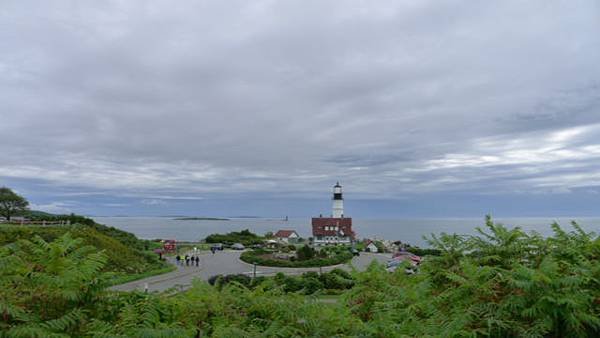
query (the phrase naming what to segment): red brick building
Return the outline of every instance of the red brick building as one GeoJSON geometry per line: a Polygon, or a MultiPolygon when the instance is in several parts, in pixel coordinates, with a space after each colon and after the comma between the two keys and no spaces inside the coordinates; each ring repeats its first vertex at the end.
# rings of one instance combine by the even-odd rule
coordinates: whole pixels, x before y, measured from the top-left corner
{"type": "Polygon", "coordinates": [[[355,234],[352,228],[352,218],[317,217],[319,218],[312,218],[312,225],[313,243],[316,245],[339,244],[351,244],[355,239],[355,234]]]}

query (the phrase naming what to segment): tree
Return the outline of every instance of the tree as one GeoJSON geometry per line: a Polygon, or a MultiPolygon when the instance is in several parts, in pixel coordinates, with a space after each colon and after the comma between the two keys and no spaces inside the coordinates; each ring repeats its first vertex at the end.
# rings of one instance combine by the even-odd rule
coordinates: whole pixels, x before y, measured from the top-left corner
{"type": "Polygon", "coordinates": [[[308,245],[304,245],[304,246],[297,250],[297,256],[298,260],[302,261],[303,260],[307,260],[312,259],[315,255],[315,250],[309,246],[308,245]]]}
{"type": "Polygon", "coordinates": [[[10,221],[11,216],[27,210],[29,203],[25,198],[15,193],[10,189],[6,187],[0,187],[0,215],[4,217],[9,221],[10,221]]]}

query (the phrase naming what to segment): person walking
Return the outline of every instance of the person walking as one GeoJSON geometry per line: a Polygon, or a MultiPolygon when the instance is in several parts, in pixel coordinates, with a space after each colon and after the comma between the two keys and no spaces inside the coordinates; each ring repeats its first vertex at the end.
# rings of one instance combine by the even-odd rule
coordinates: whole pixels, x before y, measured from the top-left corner
{"type": "Polygon", "coordinates": [[[178,265],[179,267],[181,259],[180,255],[176,255],[175,260],[176,258],[176,265],[178,265]]]}
{"type": "Polygon", "coordinates": [[[200,266],[199,265],[199,260],[200,262],[199,256],[197,256],[195,257],[196,267],[200,266]]]}
{"type": "Polygon", "coordinates": [[[189,266],[189,257],[186,253],[185,258],[186,266],[189,266]]]}

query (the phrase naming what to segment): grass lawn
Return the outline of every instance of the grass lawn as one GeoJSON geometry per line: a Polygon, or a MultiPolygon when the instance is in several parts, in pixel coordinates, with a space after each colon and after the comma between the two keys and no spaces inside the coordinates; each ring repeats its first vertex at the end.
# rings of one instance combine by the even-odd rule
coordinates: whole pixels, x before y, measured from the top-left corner
{"type": "Polygon", "coordinates": [[[148,271],[136,274],[118,275],[113,279],[109,282],[109,286],[112,286],[126,283],[157,275],[164,274],[176,270],[176,265],[169,265],[169,266],[162,268],[148,271]]]}

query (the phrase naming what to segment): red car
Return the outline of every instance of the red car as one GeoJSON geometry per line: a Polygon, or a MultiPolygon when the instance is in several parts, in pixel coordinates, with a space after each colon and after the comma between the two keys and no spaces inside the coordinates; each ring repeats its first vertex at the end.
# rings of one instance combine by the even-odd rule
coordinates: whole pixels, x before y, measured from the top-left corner
{"type": "Polygon", "coordinates": [[[406,260],[410,260],[413,265],[419,265],[421,261],[421,257],[418,256],[406,251],[398,251],[400,252],[396,252],[393,256],[393,260],[403,261],[406,260]]]}

